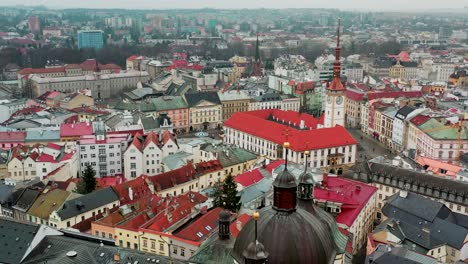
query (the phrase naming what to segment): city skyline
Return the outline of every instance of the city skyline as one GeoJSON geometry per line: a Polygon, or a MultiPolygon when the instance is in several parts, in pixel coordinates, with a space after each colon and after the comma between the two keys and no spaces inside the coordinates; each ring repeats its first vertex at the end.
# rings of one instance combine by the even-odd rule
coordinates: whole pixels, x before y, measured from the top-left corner
{"type": "MultiPolygon", "coordinates": [[[[74,1],[46,0],[19,0],[14,2],[15,5],[37,6],[42,5],[52,8],[110,8],[133,9],[195,9],[206,8],[229,9],[258,8],[337,8],[349,10],[413,10],[446,9],[458,9],[463,6],[468,10],[466,1],[462,0],[434,1],[424,1],[418,0],[409,2],[404,0],[386,1],[361,0],[350,3],[339,0],[320,0],[316,1],[294,0],[286,2],[277,0],[270,1],[264,0],[253,1],[241,0],[227,3],[223,2],[208,0],[200,0],[196,1],[182,0],[171,1],[165,0],[152,1],[146,0],[136,0],[131,2],[124,0],[117,0],[112,2],[112,6],[109,6],[109,2],[101,1],[83,0],[78,2],[74,1]]],[[[0,6],[11,6],[11,2],[0,0],[0,6]]]]}

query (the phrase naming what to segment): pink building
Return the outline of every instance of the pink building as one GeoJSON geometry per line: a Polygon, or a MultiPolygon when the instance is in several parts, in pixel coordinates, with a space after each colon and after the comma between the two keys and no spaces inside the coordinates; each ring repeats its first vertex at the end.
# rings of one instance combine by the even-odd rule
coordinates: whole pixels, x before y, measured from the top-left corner
{"type": "Polygon", "coordinates": [[[28,25],[30,32],[36,34],[40,32],[40,22],[39,17],[35,16],[30,16],[28,19],[28,25]]]}
{"type": "Polygon", "coordinates": [[[12,147],[20,145],[24,145],[26,136],[26,132],[0,132],[0,149],[7,150],[11,149],[12,147]]]}

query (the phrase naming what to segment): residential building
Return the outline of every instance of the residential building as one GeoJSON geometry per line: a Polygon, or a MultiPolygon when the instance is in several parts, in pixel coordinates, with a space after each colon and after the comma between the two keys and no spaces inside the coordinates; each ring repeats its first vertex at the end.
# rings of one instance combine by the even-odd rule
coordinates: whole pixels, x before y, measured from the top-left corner
{"type": "Polygon", "coordinates": [[[364,98],[365,94],[366,93],[351,89],[347,89],[345,93],[345,115],[346,119],[345,121],[346,127],[355,128],[356,128],[360,127],[361,123],[361,103],[364,98]]]}
{"type": "Polygon", "coordinates": [[[65,201],[73,198],[80,195],[74,193],[59,189],[46,188],[42,192],[36,199],[27,212],[28,221],[37,224],[48,225],[49,219],[50,214],[57,209],[62,206],[65,201]]]}
{"type": "Polygon", "coordinates": [[[395,151],[400,151],[404,150],[405,146],[407,145],[409,125],[409,120],[416,116],[424,111],[424,109],[417,109],[407,105],[403,107],[398,110],[393,121],[392,138],[393,143],[395,151]]]}
{"type": "Polygon", "coordinates": [[[418,115],[407,121],[408,122],[408,126],[407,139],[405,147],[406,150],[411,151],[415,151],[417,146],[418,138],[420,133],[419,126],[423,124],[430,119],[431,119],[431,117],[424,115],[418,115]]]}
{"type": "Polygon", "coordinates": [[[216,128],[220,128],[222,121],[222,105],[219,97],[217,92],[192,92],[184,94],[184,97],[188,105],[189,109],[189,120],[190,130],[204,130],[216,128]]]}
{"type": "Polygon", "coordinates": [[[279,109],[287,111],[287,110],[296,111],[300,111],[300,100],[298,97],[291,95],[282,95],[276,92],[270,92],[268,93],[264,93],[257,96],[252,96],[252,100],[250,102],[248,110],[251,111],[269,109],[279,109]]]}
{"type": "Polygon", "coordinates": [[[389,197],[405,189],[405,185],[409,187],[409,191],[419,194],[444,204],[453,211],[461,214],[468,215],[468,200],[465,194],[467,189],[466,184],[461,184],[455,181],[441,177],[428,174],[423,172],[402,168],[391,163],[383,159],[383,157],[379,157],[371,160],[369,162],[360,164],[345,176],[366,182],[377,188],[376,215],[376,219],[380,220],[383,218],[381,210],[389,197]]]}
{"type": "Polygon", "coordinates": [[[93,169],[96,173],[96,177],[99,178],[107,176],[123,175],[124,152],[126,151],[130,135],[125,133],[117,134],[108,134],[104,131],[100,131],[93,135],[87,135],[81,136],[78,144],[80,159],[80,175],[83,175],[87,165],[91,165],[93,169]]]}
{"type": "Polygon", "coordinates": [[[80,137],[83,136],[89,135],[93,135],[94,131],[93,130],[93,126],[88,122],[83,122],[81,123],[62,124],[60,127],[60,138],[61,142],[70,142],[79,141],[80,137]]]}
{"type": "Polygon", "coordinates": [[[171,248],[169,253],[172,258],[188,261],[200,247],[204,241],[217,232],[218,232],[218,228],[219,216],[223,209],[219,207],[212,209],[205,214],[203,214],[188,225],[182,227],[174,232],[171,241],[171,248]]]}
{"type": "Polygon", "coordinates": [[[222,105],[222,121],[226,121],[228,119],[236,112],[241,112],[248,111],[249,105],[251,99],[244,91],[238,90],[234,90],[224,91],[217,92],[219,97],[222,105]]]}
{"type": "Polygon", "coordinates": [[[17,75],[20,69],[21,68],[17,65],[13,63],[9,63],[3,67],[3,79],[6,80],[17,80],[17,75]]]}
{"type": "Polygon", "coordinates": [[[76,225],[86,221],[92,221],[98,217],[102,217],[102,214],[107,213],[111,210],[119,206],[119,198],[110,186],[79,197],[67,201],[59,208],[51,213],[49,220],[49,226],[59,229],[76,228],[76,225]]]}
{"type": "Polygon", "coordinates": [[[12,148],[7,168],[8,172],[8,178],[17,181],[22,181],[29,180],[33,178],[37,177],[37,167],[36,163],[39,156],[38,149],[34,148],[28,148],[23,145],[19,145],[12,148]]]}
{"type": "Polygon", "coordinates": [[[419,62],[409,61],[404,61],[396,60],[398,61],[392,63],[392,65],[389,69],[389,77],[393,78],[404,79],[415,79],[419,77],[421,69],[421,66],[417,63],[419,62]]]}
{"type": "Polygon", "coordinates": [[[163,168],[162,159],[177,152],[179,148],[175,136],[169,131],[165,131],[158,134],[154,132],[150,132],[146,135],[136,134],[126,150],[124,154],[124,175],[126,179],[130,179],[135,178],[143,174],[148,175],[156,175],[163,172],[163,168]]]}
{"type": "Polygon", "coordinates": [[[95,49],[99,49],[103,48],[104,44],[104,32],[100,30],[81,30],[79,31],[78,32],[78,48],[81,49],[90,48],[95,49]]]}
{"type": "Polygon", "coordinates": [[[439,262],[435,259],[429,256],[424,255],[410,250],[404,247],[396,246],[396,247],[389,245],[383,244],[379,244],[374,241],[369,239],[367,248],[369,253],[366,259],[365,264],[378,263],[403,263],[426,264],[438,264],[439,262]]]}
{"type": "Polygon", "coordinates": [[[184,131],[188,130],[189,126],[189,108],[186,102],[182,96],[163,96],[151,99],[146,103],[142,103],[139,110],[145,113],[149,113],[155,118],[162,114],[166,114],[172,124],[175,131],[184,131]]]}
{"type": "Polygon", "coordinates": [[[461,153],[468,152],[468,136],[466,133],[466,128],[461,124],[456,123],[456,125],[447,125],[445,120],[440,121],[434,118],[431,118],[418,127],[419,131],[418,131],[416,147],[417,154],[434,159],[447,162],[448,161],[455,161],[460,157],[461,153]]]}
{"type": "Polygon", "coordinates": [[[465,242],[468,237],[468,225],[467,227],[468,216],[453,212],[443,204],[439,202],[411,192],[407,190],[402,190],[388,198],[388,201],[382,209],[385,219],[380,225],[376,227],[372,234],[372,239],[379,243],[403,246],[410,250],[427,255],[434,258],[443,263],[455,263],[460,260],[466,259],[468,252],[468,246],[465,242]],[[424,207],[424,211],[419,209],[424,207]]]}
{"type": "Polygon", "coordinates": [[[9,119],[14,113],[26,107],[26,100],[24,99],[18,99],[16,100],[0,100],[0,122],[2,123],[9,119]]]}
{"type": "Polygon", "coordinates": [[[8,131],[6,132],[0,132],[0,149],[5,150],[9,150],[14,147],[20,145],[24,145],[25,143],[25,139],[27,136],[26,132],[17,132],[13,131],[9,132],[8,131]]]}
{"type": "Polygon", "coordinates": [[[39,129],[41,130],[27,130],[26,132],[26,136],[23,144],[27,145],[28,146],[33,146],[37,144],[41,144],[56,143],[60,142],[60,130],[56,128],[53,129],[55,130],[50,130],[43,128],[39,129]]]}
{"type": "Polygon", "coordinates": [[[246,150],[271,159],[281,159],[286,157],[282,147],[282,144],[287,138],[291,145],[288,159],[296,163],[304,163],[304,158],[303,151],[308,150],[312,153],[310,163],[310,167],[317,168],[327,169],[333,173],[341,174],[347,168],[353,165],[356,159],[357,142],[343,127],[339,126],[327,128],[317,128],[320,121],[309,115],[291,111],[271,110],[260,110],[255,111],[236,113],[229,119],[225,123],[225,131],[223,139],[225,144],[234,144],[246,150]]]}
{"type": "Polygon", "coordinates": [[[2,252],[6,253],[0,256],[0,262],[5,263],[20,263],[24,264],[43,263],[62,263],[67,260],[73,259],[74,262],[83,263],[111,263],[122,260],[130,260],[143,264],[156,263],[163,264],[174,263],[173,261],[161,256],[141,253],[136,251],[115,247],[110,240],[100,238],[96,238],[87,234],[72,232],[65,230],[58,231],[45,225],[39,225],[25,222],[2,218],[0,221],[0,227],[3,231],[0,239],[0,243],[3,245],[2,252]],[[103,252],[96,251],[98,249],[103,252]]]}
{"type": "Polygon", "coordinates": [[[58,175],[55,175],[48,180],[66,180],[77,177],[79,170],[79,158],[78,153],[74,150],[67,150],[65,146],[60,145],[52,143],[48,143],[47,145],[39,147],[39,155],[36,159],[36,174],[41,180],[45,180],[49,176],[54,173],[56,173],[59,168],[63,168],[64,170],[59,177],[58,175]]]}

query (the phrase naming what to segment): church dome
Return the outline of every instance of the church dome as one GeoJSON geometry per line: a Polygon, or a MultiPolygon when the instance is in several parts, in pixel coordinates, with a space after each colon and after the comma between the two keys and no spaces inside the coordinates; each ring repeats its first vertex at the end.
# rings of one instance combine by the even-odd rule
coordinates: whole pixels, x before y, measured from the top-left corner
{"type": "MultiPolygon", "coordinates": [[[[264,246],[264,250],[269,253],[267,263],[284,263],[325,264],[332,263],[335,257],[335,246],[333,238],[328,226],[321,218],[298,207],[295,212],[291,213],[274,210],[273,208],[267,207],[260,210],[260,217],[257,224],[258,240],[264,246]]],[[[243,253],[254,240],[253,236],[255,227],[255,220],[250,220],[243,228],[236,240],[233,251],[233,257],[240,263],[245,263],[243,253]]]]}
{"type": "MultiPolygon", "coordinates": [[[[273,206],[264,208],[260,212],[260,217],[257,213],[242,229],[235,242],[232,255],[240,264],[253,263],[285,263],[324,264],[333,263],[336,255],[335,244],[330,228],[315,211],[309,212],[297,206],[298,197],[305,199],[312,199],[313,183],[301,183],[297,184],[294,176],[288,170],[286,157],[284,169],[277,177],[273,183],[273,206]],[[251,245],[258,244],[264,245],[259,252],[266,253],[264,258],[259,260],[255,254],[247,254],[257,248],[251,245]]],[[[304,179],[308,181],[311,179],[305,170],[304,179]]],[[[289,143],[285,142],[286,156],[287,158],[289,143]]],[[[307,201],[313,204],[312,200],[307,201]]]]}

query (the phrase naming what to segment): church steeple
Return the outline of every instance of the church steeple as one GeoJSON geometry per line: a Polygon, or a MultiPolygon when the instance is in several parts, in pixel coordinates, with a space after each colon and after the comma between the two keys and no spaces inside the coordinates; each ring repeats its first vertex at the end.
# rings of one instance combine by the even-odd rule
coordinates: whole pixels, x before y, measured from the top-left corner
{"type": "Polygon", "coordinates": [[[333,77],[332,81],[329,85],[328,88],[329,90],[340,91],[345,89],[342,83],[341,82],[341,65],[340,58],[341,54],[340,39],[340,19],[338,19],[337,40],[335,51],[335,61],[333,67],[333,77]]]}
{"type": "MultiPolygon", "coordinates": [[[[289,142],[284,142],[283,146],[286,155],[285,162],[285,166],[283,171],[278,175],[273,183],[274,195],[273,208],[277,211],[287,212],[290,213],[296,211],[297,199],[296,194],[297,190],[297,186],[295,178],[292,174],[288,171],[287,166],[288,150],[290,146],[289,142]]],[[[286,139],[288,135],[286,130],[286,139]]]]}
{"type": "Polygon", "coordinates": [[[256,44],[255,57],[255,61],[256,63],[260,62],[260,58],[259,43],[259,35],[257,34],[256,44]]]}

